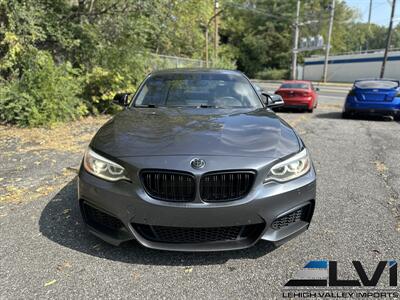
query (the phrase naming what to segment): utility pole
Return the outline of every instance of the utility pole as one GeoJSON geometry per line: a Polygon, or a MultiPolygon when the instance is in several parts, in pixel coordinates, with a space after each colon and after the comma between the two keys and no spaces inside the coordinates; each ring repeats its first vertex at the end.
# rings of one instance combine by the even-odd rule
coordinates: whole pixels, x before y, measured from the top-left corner
{"type": "Polygon", "coordinates": [[[392,8],[389,26],[387,37],[385,50],[381,69],[380,78],[383,78],[384,76],[386,63],[388,55],[388,51],[390,46],[392,33],[393,29],[393,22],[395,10],[396,2],[396,0],[392,0],[392,8]]]}
{"type": "MultiPolygon", "coordinates": [[[[370,27],[372,12],[372,8],[373,0],[370,0],[369,8],[368,19],[368,34],[372,33],[370,31],[370,27]]],[[[369,43],[368,41],[369,37],[367,37],[365,45],[365,49],[368,50],[369,48],[369,43]]]]}
{"type": "Polygon", "coordinates": [[[209,49],[208,51],[209,47],[208,48],[209,31],[208,26],[206,26],[205,35],[205,54],[206,66],[208,69],[209,65],[209,49]]]}
{"type": "Polygon", "coordinates": [[[214,0],[214,16],[215,14],[214,23],[214,64],[217,60],[218,56],[218,45],[219,41],[218,28],[218,13],[219,5],[218,0],[214,0]]]}
{"type": "Polygon", "coordinates": [[[335,0],[332,0],[332,3],[330,7],[330,19],[329,23],[328,36],[325,54],[324,68],[323,71],[323,82],[326,82],[327,80],[328,63],[330,47],[331,47],[331,38],[333,27],[334,18],[335,0]]]}
{"type": "Polygon", "coordinates": [[[372,8],[373,0],[370,0],[369,8],[368,21],[368,28],[369,28],[371,20],[372,8]]]}
{"type": "Polygon", "coordinates": [[[223,9],[219,9],[217,13],[212,16],[205,25],[205,51],[206,67],[209,67],[209,56],[208,52],[209,46],[209,28],[213,20],[225,11],[223,9]]]}
{"type": "Polygon", "coordinates": [[[297,58],[298,50],[299,30],[299,22],[300,12],[301,0],[297,0],[296,19],[295,23],[294,24],[294,37],[293,41],[292,58],[292,80],[296,80],[297,76],[297,58]]]}

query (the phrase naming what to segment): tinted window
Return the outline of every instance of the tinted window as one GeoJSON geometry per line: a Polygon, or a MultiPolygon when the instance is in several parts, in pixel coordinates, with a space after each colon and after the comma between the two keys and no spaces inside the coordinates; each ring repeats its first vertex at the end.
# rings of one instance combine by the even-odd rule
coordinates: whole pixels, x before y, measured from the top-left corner
{"type": "Polygon", "coordinates": [[[282,84],[280,88],[284,88],[301,89],[309,89],[309,84],[305,83],[286,83],[282,84]]]}
{"type": "Polygon", "coordinates": [[[359,81],[354,83],[355,87],[365,89],[391,89],[396,88],[399,86],[398,82],[394,81],[388,81],[380,80],[378,81],[359,81]]]}
{"type": "Polygon", "coordinates": [[[197,107],[201,105],[224,108],[248,108],[252,107],[257,108],[261,108],[262,104],[248,80],[239,74],[229,74],[195,73],[189,74],[160,74],[149,77],[139,92],[135,102],[135,106],[149,105],[164,106],[186,106],[197,107]]]}

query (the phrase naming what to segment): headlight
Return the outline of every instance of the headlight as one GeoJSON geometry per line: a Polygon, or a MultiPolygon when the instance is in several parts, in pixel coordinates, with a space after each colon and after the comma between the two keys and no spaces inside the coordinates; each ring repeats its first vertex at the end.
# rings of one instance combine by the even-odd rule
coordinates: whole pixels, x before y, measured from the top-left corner
{"type": "Polygon", "coordinates": [[[285,182],[299,177],[305,174],[309,171],[311,166],[311,161],[306,148],[299,153],[288,159],[282,162],[278,163],[271,168],[264,182],[272,181],[285,182]]]}
{"type": "Polygon", "coordinates": [[[108,159],[101,156],[92,150],[93,149],[88,148],[84,156],[84,160],[83,162],[85,170],[93,175],[109,181],[128,180],[125,169],[117,163],[113,162],[108,159]]]}

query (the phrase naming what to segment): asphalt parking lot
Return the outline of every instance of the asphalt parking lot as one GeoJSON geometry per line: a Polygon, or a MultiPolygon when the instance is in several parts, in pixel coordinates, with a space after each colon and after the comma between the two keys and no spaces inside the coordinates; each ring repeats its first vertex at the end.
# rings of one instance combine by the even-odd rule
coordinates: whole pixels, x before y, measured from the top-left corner
{"type": "MultiPolygon", "coordinates": [[[[369,272],[373,271],[378,260],[400,259],[400,126],[398,122],[377,118],[346,120],[341,119],[341,111],[347,87],[325,86],[320,90],[319,105],[314,113],[278,112],[280,116],[292,125],[301,136],[311,152],[318,175],[317,208],[309,231],[273,251],[265,244],[261,243],[252,248],[240,251],[208,253],[182,253],[157,251],[143,248],[132,241],[119,247],[113,247],[88,234],[82,224],[76,203],[75,172],[89,138],[105,119],[97,120],[95,125],[83,124],[75,134],[81,139],[77,146],[68,144],[64,133],[60,132],[57,147],[54,140],[48,141],[45,133],[27,137],[27,142],[6,129],[0,131],[2,141],[0,157],[0,195],[4,198],[0,203],[0,299],[57,298],[162,298],[273,299],[282,297],[282,287],[308,260],[325,259],[338,261],[340,276],[344,278],[354,277],[351,260],[360,260],[369,272]]],[[[277,85],[259,84],[268,90],[273,90],[277,85]]]]}

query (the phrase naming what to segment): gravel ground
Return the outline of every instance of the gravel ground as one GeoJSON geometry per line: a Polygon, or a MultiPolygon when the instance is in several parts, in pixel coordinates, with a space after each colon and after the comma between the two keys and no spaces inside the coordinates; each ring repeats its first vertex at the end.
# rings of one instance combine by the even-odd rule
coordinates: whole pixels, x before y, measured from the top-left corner
{"type": "MultiPolygon", "coordinates": [[[[183,253],[158,251],[144,248],[133,242],[113,247],[88,234],[83,226],[76,204],[75,176],[83,151],[94,132],[106,119],[91,119],[47,130],[25,130],[0,127],[0,234],[0,299],[61,298],[154,298],[281,299],[283,285],[310,259],[326,259],[338,261],[340,277],[347,278],[356,276],[350,261],[359,259],[371,273],[379,260],[396,259],[400,258],[400,155],[400,127],[398,122],[372,119],[342,120],[340,114],[346,88],[321,87],[319,107],[313,113],[279,112],[280,116],[294,126],[310,150],[318,173],[317,205],[312,225],[307,232],[273,251],[264,242],[243,251],[209,253],[183,253]]],[[[273,91],[274,85],[263,85],[273,91]]]]}

